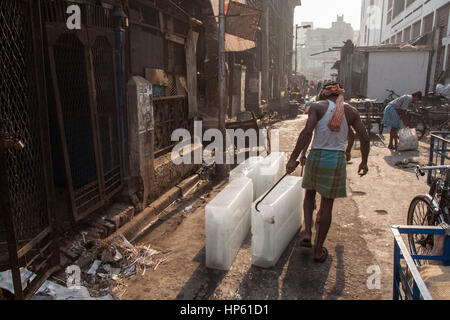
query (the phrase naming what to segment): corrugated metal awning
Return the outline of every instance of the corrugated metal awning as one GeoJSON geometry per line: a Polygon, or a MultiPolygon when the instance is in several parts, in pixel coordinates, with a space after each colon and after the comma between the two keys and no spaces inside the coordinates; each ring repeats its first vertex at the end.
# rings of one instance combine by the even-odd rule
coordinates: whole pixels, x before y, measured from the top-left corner
{"type": "Polygon", "coordinates": [[[260,23],[263,12],[257,9],[251,7],[247,5],[232,1],[229,5],[226,14],[226,33],[248,40],[253,41],[257,41],[257,33],[260,23]]]}
{"type": "MultiPolygon", "coordinates": [[[[244,0],[235,1],[225,0],[226,19],[225,50],[228,52],[236,52],[249,50],[256,47],[257,34],[263,12],[250,6],[246,5],[244,0]]],[[[218,21],[219,9],[219,0],[210,0],[217,21],[218,21]]]]}

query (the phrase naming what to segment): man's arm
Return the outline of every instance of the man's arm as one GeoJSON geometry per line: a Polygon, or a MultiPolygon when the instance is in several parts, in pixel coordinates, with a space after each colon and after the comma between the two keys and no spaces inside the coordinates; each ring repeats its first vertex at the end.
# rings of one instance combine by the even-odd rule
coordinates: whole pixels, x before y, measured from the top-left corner
{"type": "Polygon", "coordinates": [[[301,133],[299,137],[295,148],[291,156],[287,166],[287,173],[289,174],[295,171],[296,166],[296,162],[302,151],[306,149],[309,145],[312,139],[314,130],[318,122],[317,109],[314,104],[312,104],[309,113],[308,119],[305,127],[301,133]]]}
{"type": "Polygon", "coordinates": [[[347,162],[349,162],[351,159],[351,152],[354,145],[354,139],[355,141],[354,133],[351,127],[349,128],[348,137],[348,143],[346,153],[347,158],[347,162]]]}
{"type": "Polygon", "coordinates": [[[303,150],[301,154],[301,158],[300,162],[302,166],[305,166],[306,164],[306,154],[311,143],[312,137],[312,135],[308,142],[306,146],[303,150]]]}
{"type": "Polygon", "coordinates": [[[400,110],[400,117],[403,123],[406,127],[409,127],[409,123],[407,115],[407,110],[400,110]]]}
{"type": "Polygon", "coordinates": [[[359,173],[361,177],[366,175],[368,172],[368,158],[370,150],[370,138],[368,133],[361,119],[360,114],[355,108],[351,107],[351,111],[352,119],[351,125],[354,129],[359,138],[361,146],[362,161],[359,167],[358,173],[359,173]]]}

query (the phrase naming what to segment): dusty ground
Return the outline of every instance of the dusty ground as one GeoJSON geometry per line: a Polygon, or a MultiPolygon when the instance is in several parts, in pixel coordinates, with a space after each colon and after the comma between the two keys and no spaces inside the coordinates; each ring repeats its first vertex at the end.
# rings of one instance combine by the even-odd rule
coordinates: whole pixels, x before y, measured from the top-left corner
{"type": "MultiPolygon", "coordinates": [[[[362,179],[357,174],[360,154],[358,142],[353,152],[354,159],[348,168],[348,198],[336,201],[332,227],[325,245],[330,251],[330,258],[322,265],[312,263],[312,250],[299,247],[301,231],[292,241],[275,268],[265,270],[251,265],[250,235],[245,241],[230,271],[224,272],[206,269],[205,264],[204,206],[222,189],[226,181],[210,187],[203,196],[199,193],[190,198],[187,203],[178,203],[172,210],[171,217],[140,238],[139,244],[151,244],[158,248],[171,251],[167,261],[156,269],[129,279],[122,299],[283,299],[293,300],[330,299],[392,299],[392,273],[393,239],[389,226],[393,224],[405,224],[409,204],[415,195],[427,192],[425,180],[419,182],[411,169],[403,170],[393,166],[398,160],[417,158],[425,165],[427,151],[425,143],[420,146],[421,152],[393,153],[384,146],[385,137],[373,136],[369,164],[370,174],[362,179]],[[367,271],[370,266],[378,266],[381,270],[381,290],[369,290],[366,283],[370,275],[367,271]],[[189,206],[193,207],[188,213],[183,209],[189,206]]],[[[298,135],[305,123],[305,116],[277,123],[274,127],[280,130],[281,151],[292,152],[298,135]]]]}

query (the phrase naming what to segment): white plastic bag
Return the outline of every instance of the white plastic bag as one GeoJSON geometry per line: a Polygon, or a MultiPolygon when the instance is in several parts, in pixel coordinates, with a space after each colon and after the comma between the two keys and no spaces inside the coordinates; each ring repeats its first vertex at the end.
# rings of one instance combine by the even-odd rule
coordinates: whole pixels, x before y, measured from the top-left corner
{"type": "Polygon", "coordinates": [[[408,128],[404,128],[399,131],[399,140],[398,151],[413,151],[418,149],[419,145],[417,134],[415,129],[408,128]]]}
{"type": "Polygon", "coordinates": [[[446,98],[446,99],[450,99],[450,84],[445,86],[441,84],[438,84],[436,87],[436,92],[437,94],[442,96],[446,98]]]}

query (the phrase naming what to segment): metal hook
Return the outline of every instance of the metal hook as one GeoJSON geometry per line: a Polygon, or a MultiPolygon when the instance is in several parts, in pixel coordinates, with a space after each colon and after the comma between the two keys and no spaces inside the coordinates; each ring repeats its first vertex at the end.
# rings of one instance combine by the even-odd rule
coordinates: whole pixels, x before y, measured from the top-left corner
{"type": "MultiPolygon", "coordinates": [[[[259,204],[261,204],[267,197],[281,182],[281,181],[289,175],[287,172],[274,186],[270,189],[260,201],[256,204],[255,209],[259,214],[261,212],[258,209],[259,204]]],[[[296,163],[296,169],[300,164],[300,162],[298,160],[296,163]]]]}

